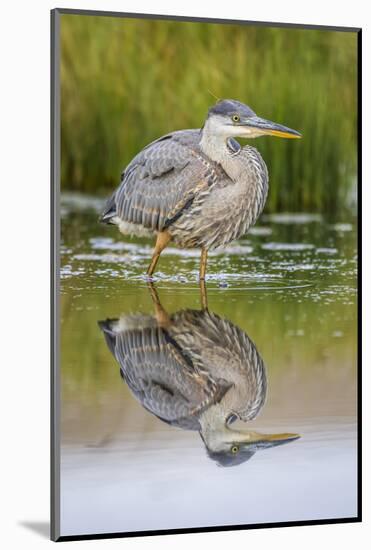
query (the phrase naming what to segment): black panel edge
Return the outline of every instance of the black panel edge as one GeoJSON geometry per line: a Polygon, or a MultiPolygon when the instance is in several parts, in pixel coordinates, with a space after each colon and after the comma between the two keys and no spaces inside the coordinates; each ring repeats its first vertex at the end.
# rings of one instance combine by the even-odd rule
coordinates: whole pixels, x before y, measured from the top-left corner
{"type": "Polygon", "coordinates": [[[51,458],[50,473],[50,539],[57,541],[60,536],[60,450],[59,427],[59,407],[60,403],[59,394],[60,389],[59,376],[59,229],[60,225],[59,212],[59,185],[60,163],[60,84],[59,80],[60,44],[59,38],[60,34],[60,18],[58,10],[51,10],[50,60],[51,79],[50,92],[50,186],[51,214],[50,253],[51,277],[50,291],[51,307],[51,336],[50,377],[51,381],[50,394],[50,454],[51,458]]]}
{"type": "Polygon", "coordinates": [[[357,36],[357,227],[358,272],[357,284],[358,292],[357,314],[358,312],[357,333],[357,365],[357,430],[358,434],[357,451],[357,470],[358,492],[358,500],[357,504],[358,510],[358,516],[362,519],[362,30],[360,29],[357,36]]]}
{"type": "Polygon", "coordinates": [[[362,520],[358,517],[352,518],[343,518],[316,520],[286,522],[268,523],[246,525],[220,526],[210,527],[161,530],[140,531],[117,533],[102,533],[91,535],[62,536],[57,539],[57,542],[63,542],[81,540],[106,539],[109,538],[126,538],[163,535],[186,534],[209,532],[228,531],[232,531],[273,528],[291,527],[338,524],[357,523],[362,520]]]}

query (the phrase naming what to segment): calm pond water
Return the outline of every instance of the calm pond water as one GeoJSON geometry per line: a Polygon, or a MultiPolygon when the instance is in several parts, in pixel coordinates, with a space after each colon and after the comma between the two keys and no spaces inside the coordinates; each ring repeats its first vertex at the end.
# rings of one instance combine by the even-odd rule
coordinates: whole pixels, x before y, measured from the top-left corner
{"type": "Polygon", "coordinates": [[[245,238],[209,255],[207,282],[208,311],[202,311],[198,278],[199,251],[184,251],[169,247],[161,257],[153,288],[149,287],[143,275],[151,255],[150,241],[124,239],[115,228],[96,223],[102,200],[78,195],[62,196],[61,285],[61,535],[67,535],[352,517],[357,514],[357,473],[356,430],[357,388],[356,223],[353,218],[331,222],[316,214],[280,214],[264,216],[245,238]],[[220,452],[220,441],[229,438],[232,428],[236,433],[291,434],[301,435],[283,445],[263,445],[260,435],[249,447],[231,444],[225,452],[220,452]],[[231,424],[223,429],[218,417],[221,405],[231,424]],[[218,383],[211,384],[204,372],[214,368],[218,383]],[[238,411],[246,421],[236,418],[238,411]]]}

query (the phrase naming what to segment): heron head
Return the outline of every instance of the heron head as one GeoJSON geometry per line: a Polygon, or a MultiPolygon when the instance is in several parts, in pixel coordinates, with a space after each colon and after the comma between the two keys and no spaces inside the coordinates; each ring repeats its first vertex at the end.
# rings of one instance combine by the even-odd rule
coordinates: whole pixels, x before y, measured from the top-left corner
{"type": "Polygon", "coordinates": [[[219,465],[224,467],[237,465],[247,461],[254,455],[256,451],[273,447],[285,444],[300,438],[300,434],[290,433],[264,434],[252,431],[246,432],[235,430],[225,426],[224,430],[209,432],[206,436],[200,432],[202,438],[207,450],[208,456],[219,465]]]}
{"type": "Polygon", "coordinates": [[[207,123],[211,132],[227,138],[233,137],[242,138],[255,138],[264,135],[271,135],[279,137],[292,138],[300,138],[301,134],[295,130],[289,128],[280,124],[258,117],[252,109],[239,101],[227,99],[218,101],[208,112],[207,123]]]}

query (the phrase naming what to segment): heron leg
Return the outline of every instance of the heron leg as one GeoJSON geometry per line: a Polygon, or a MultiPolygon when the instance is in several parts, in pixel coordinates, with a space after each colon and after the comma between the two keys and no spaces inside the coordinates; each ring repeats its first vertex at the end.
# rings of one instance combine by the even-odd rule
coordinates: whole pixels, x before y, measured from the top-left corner
{"type": "Polygon", "coordinates": [[[170,321],[168,314],[161,304],[157,291],[154,285],[151,281],[148,281],[148,286],[154,306],[155,310],[155,316],[157,321],[160,326],[164,327],[169,325],[170,321]]]}
{"type": "Polygon", "coordinates": [[[200,264],[200,272],[199,276],[200,280],[205,280],[206,273],[207,259],[208,251],[206,248],[202,248],[200,264]]]}
{"type": "Polygon", "coordinates": [[[204,279],[200,279],[200,290],[201,306],[204,311],[208,310],[208,303],[206,286],[205,281],[204,279]]]}
{"type": "Polygon", "coordinates": [[[154,272],[159,258],[161,253],[170,241],[171,236],[167,230],[158,233],[156,242],[154,250],[152,257],[151,262],[147,270],[147,274],[150,278],[154,272]]]}

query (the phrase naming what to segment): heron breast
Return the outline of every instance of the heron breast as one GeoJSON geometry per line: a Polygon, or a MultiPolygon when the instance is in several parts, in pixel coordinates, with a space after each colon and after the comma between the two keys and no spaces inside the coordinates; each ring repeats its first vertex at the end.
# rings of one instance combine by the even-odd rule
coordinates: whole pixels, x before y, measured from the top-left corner
{"type": "Polygon", "coordinates": [[[113,220],[118,226],[120,232],[125,235],[145,237],[150,237],[154,235],[155,231],[149,228],[145,227],[141,224],[124,221],[117,218],[117,221],[113,220]]]}

